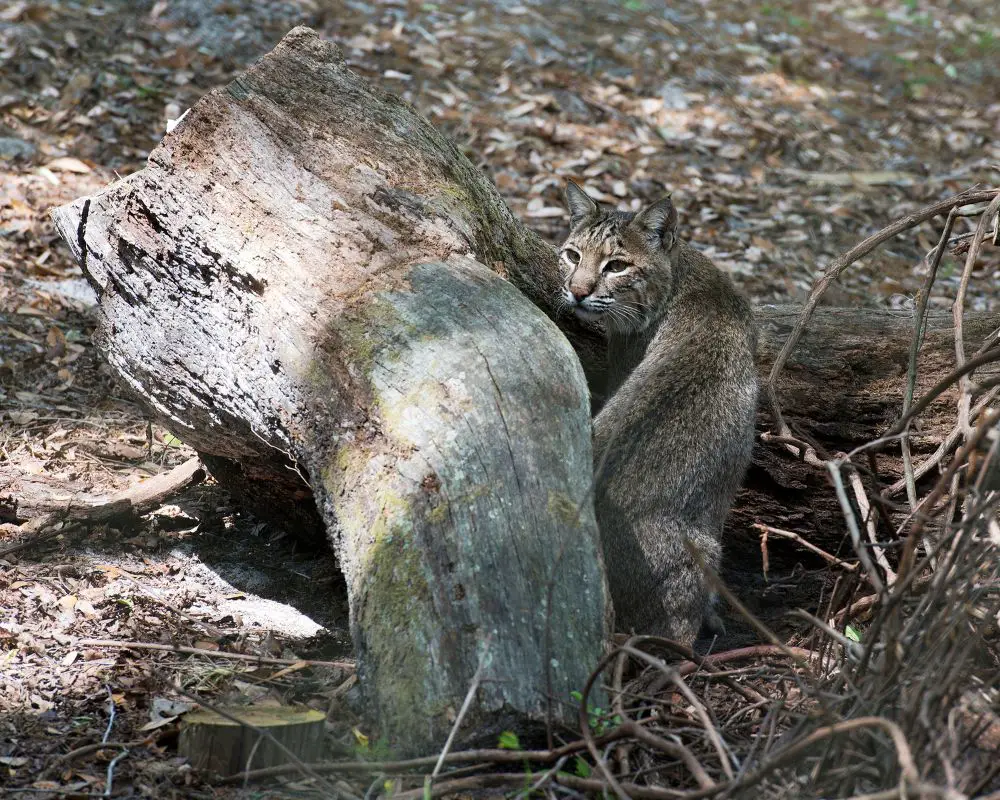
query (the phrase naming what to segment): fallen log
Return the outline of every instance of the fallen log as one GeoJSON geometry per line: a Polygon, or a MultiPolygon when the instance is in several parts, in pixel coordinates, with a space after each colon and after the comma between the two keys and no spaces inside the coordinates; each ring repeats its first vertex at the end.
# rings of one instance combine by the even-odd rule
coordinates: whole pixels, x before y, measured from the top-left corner
{"type": "MultiPolygon", "coordinates": [[[[913,312],[876,309],[819,307],[782,373],[778,388],[784,416],[795,430],[822,447],[829,458],[846,453],[881,438],[901,416],[909,356],[915,323],[913,312]]],[[[790,608],[818,609],[821,581],[803,578],[803,569],[814,572],[826,568],[825,560],[792,542],[771,537],[766,543],[768,576],[765,572],[759,525],[790,530],[833,556],[855,560],[842,511],[826,470],[791,457],[783,446],[757,441],[752,464],[727,525],[724,577],[753,611],[774,624],[790,608]]],[[[917,400],[955,368],[954,326],[950,311],[929,313],[918,363],[915,396],[917,400]]],[[[956,426],[959,393],[956,385],[933,401],[914,423],[910,439],[915,466],[931,459],[956,426]]],[[[756,309],[761,331],[757,363],[763,381],[801,311],[794,306],[766,306],[756,309]]],[[[903,473],[899,443],[890,443],[880,451],[876,460],[877,476],[865,477],[865,488],[874,496],[897,483],[903,473]]],[[[999,313],[974,313],[965,315],[964,338],[968,357],[988,341],[995,342],[1000,323],[999,313]]],[[[1000,362],[977,370],[975,380],[983,382],[1000,377],[1000,362]]],[[[935,481],[939,473],[936,464],[921,477],[924,486],[935,481]]],[[[758,420],[758,432],[767,431],[773,422],[762,410],[758,420]]],[[[748,632],[733,615],[727,616],[732,631],[748,632]]],[[[733,647],[751,640],[747,634],[726,643],[733,647]]],[[[880,521],[880,538],[889,540],[892,532],[880,521]]],[[[898,524],[906,513],[892,511],[888,515],[898,524]]],[[[867,469],[868,463],[863,455],[854,461],[867,469]]],[[[897,494],[889,500],[906,501],[897,494]]]]}
{"type": "MultiPolygon", "coordinates": [[[[151,155],[147,169],[55,212],[56,223],[100,296],[98,343],[119,375],[159,422],[197,449],[214,475],[262,514],[294,528],[313,525],[317,510],[345,571],[362,688],[383,734],[405,753],[440,747],[481,663],[486,665],[463,729],[489,733],[518,718],[573,718],[565,699],[583,686],[607,639],[608,605],[589,489],[591,474],[588,393],[600,403],[605,359],[599,336],[555,308],[560,280],[555,251],[515,219],[487,178],[408,106],[347,71],[337,49],[300,27],[232,85],[207,95],[151,155]]],[[[910,315],[886,311],[820,309],[794,353],[778,388],[787,419],[833,452],[876,438],[899,416],[912,323],[910,315]]],[[[762,444],[728,526],[726,576],[757,611],[777,613],[791,604],[815,605],[815,584],[790,592],[786,578],[809,556],[789,541],[770,543],[771,577],[783,579],[781,597],[763,577],[756,522],[794,530],[832,552],[842,554],[844,519],[822,471],[762,444]]],[[[950,319],[933,316],[924,348],[917,395],[951,368],[950,319]]],[[[797,309],[763,308],[760,363],[765,372],[791,328],[797,309]]],[[[918,457],[948,435],[947,394],[929,408],[914,442],[918,457]]],[[[970,317],[964,337],[973,349],[1000,319],[970,317]]],[[[898,469],[889,453],[881,463],[887,475],[898,469]]]]}
{"type": "MultiPolygon", "coordinates": [[[[591,502],[590,408],[585,374],[566,339],[547,316],[559,280],[555,253],[516,221],[486,177],[407,105],[348,71],[337,49],[301,27],[234,83],[205,97],[151,155],[146,169],[53,214],[99,297],[98,344],[119,376],[159,421],[200,452],[215,476],[291,529],[309,518],[310,488],[346,577],[361,686],[382,735],[402,752],[428,752],[441,746],[481,663],[482,677],[463,727],[487,736],[524,719],[573,721],[572,692],[582,687],[606,640],[609,614],[598,536],[591,502]]],[[[597,339],[580,327],[578,341],[597,339]]]]}

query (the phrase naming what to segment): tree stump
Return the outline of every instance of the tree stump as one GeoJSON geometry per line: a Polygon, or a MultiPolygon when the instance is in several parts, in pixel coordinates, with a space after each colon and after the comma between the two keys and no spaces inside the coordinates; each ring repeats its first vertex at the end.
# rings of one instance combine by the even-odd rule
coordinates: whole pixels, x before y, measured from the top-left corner
{"type": "Polygon", "coordinates": [[[210,771],[225,777],[249,770],[285,765],[293,762],[285,750],[289,751],[302,763],[321,761],[324,755],[325,715],[320,711],[282,706],[257,706],[226,709],[228,716],[209,710],[194,711],[185,715],[181,724],[178,748],[179,755],[186,758],[195,769],[210,771]],[[271,739],[261,733],[266,732],[271,739]]]}

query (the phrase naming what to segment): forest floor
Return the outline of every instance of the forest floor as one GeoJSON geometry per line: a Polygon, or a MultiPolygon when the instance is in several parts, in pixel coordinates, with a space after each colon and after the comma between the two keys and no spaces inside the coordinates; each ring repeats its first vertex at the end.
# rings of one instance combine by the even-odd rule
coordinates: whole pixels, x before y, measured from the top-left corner
{"type": "MultiPolygon", "coordinates": [[[[114,382],[91,341],[96,313],[92,294],[46,212],[141,168],[168,124],[208,91],[224,85],[296,24],[308,24],[341,45],[353,70],[409,100],[490,175],[514,211],[549,241],[558,242],[567,226],[561,196],[566,177],[580,180],[598,199],[627,208],[672,191],[685,235],[726,269],[757,303],[802,301],[814,278],[834,256],[908,211],[978,183],[1000,183],[1000,8],[994,0],[872,2],[783,0],[759,4],[709,0],[593,2],[363,2],[359,0],[175,0],[168,2],[17,0],[0,5],[0,548],[21,540],[18,524],[48,512],[101,502],[193,455],[179,440],[152,425],[114,382]]],[[[282,657],[335,660],[350,656],[342,582],[331,555],[239,512],[211,481],[186,491],[127,530],[105,527],[0,556],[0,787],[125,796],[219,797],[219,790],[202,787],[174,756],[170,734],[178,686],[193,694],[304,702],[331,713],[333,740],[342,752],[367,752],[352,715],[349,669],[285,667],[80,644],[87,639],[180,644],[282,657]],[[115,742],[143,741],[109,773],[110,751],[57,763],[57,756],[106,736],[115,742]]],[[[826,298],[831,304],[911,308],[938,230],[926,225],[855,264],[826,298]]],[[[1000,309],[1000,250],[987,248],[973,273],[967,308],[1000,309]]],[[[962,270],[946,255],[931,303],[949,307],[962,270]]],[[[960,217],[954,235],[970,232],[960,217]]]]}

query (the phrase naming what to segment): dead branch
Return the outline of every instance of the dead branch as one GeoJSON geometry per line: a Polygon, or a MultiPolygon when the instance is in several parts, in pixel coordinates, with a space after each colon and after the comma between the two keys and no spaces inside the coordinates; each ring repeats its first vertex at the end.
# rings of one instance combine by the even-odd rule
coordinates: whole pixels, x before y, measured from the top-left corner
{"type": "Polygon", "coordinates": [[[755,523],[753,527],[767,534],[773,534],[796,542],[806,549],[820,556],[829,563],[842,568],[849,572],[856,572],[858,568],[858,563],[849,563],[831,554],[809,542],[796,533],[777,528],[759,523],[755,523]]]}
{"type": "Polygon", "coordinates": [[[287,659],[249,654],[210,650],[186,646],[126,641],[94,639],[80,639],[74,644],[81,647],[103,647],[123,649],[159,651],[243,661],[252,663],[293,666],[303,665],[321,667],[330,667],[354,672],[355,662],[345,661],[330,661],[299,659],[287,659]]]}
{"type": "MultiPolygon", "coordinates": [[[[991,217],[996,217],[1000,208],[1000,193],[998,193],[980,217],[965,263],[956,299],[952,309],[955,327],[955,344],[956,366],[960,371],[966,359],[963,331],[965,299],[971,274],[979,255],[991,217]]],[[[971,404],[971,391],[968,371],[963,373],[959,381],[958,423],[967,437],[971,431],[969,416],[971,404]]]]}
{"type": "Polygon", "coordinates": [[[138,517],[155,509],[170,497],[204,480],[205,474],[199,458],[195,457],[164,473],[159,474],[117,494],[109,501],[98,504],[73,507],[28,521],[19,528],[26,536],[21,541],[0,551],[0,558],[41,543],[74,528],[105,524],[114,525],[123,525],[131,523],[138,517]]]}
{"type": "MultiPolygon", "coordinates": [[[[531,750],[523,751],[500,749],[475,749],[447,753],[444,759],[444,764],[463,764],[481,762],[492,764],[520,764],[526,761],[532,763],[551,764],[567,756],[577,754],[587,748],[582,739],[551,750],[531,750]]],[[[434,767],[439,759],[438,755],[395,761],[320,762],[308,765],[313,771],[329,773],[343,772],[402,773],[434,767]]],[[[292,765],[282,765],[274,767],[253,770],[228,778],[223,782],[230,783],[276,777],[297,772],[297,768],[292,765]]],[[[617,729],[596,739],[596,743],[602,746],[625,738],[626,734],[617,729]]]]}

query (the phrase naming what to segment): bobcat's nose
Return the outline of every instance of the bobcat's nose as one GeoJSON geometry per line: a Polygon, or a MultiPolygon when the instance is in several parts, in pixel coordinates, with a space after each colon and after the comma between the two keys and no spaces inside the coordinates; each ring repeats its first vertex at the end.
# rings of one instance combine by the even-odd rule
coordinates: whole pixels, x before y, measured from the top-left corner
{"type": "Polygon", "coordinates": [[[591,293],[588,290],[574,287],[570,287],[569,291],[577,302],[581,301],[591,293]]]}

